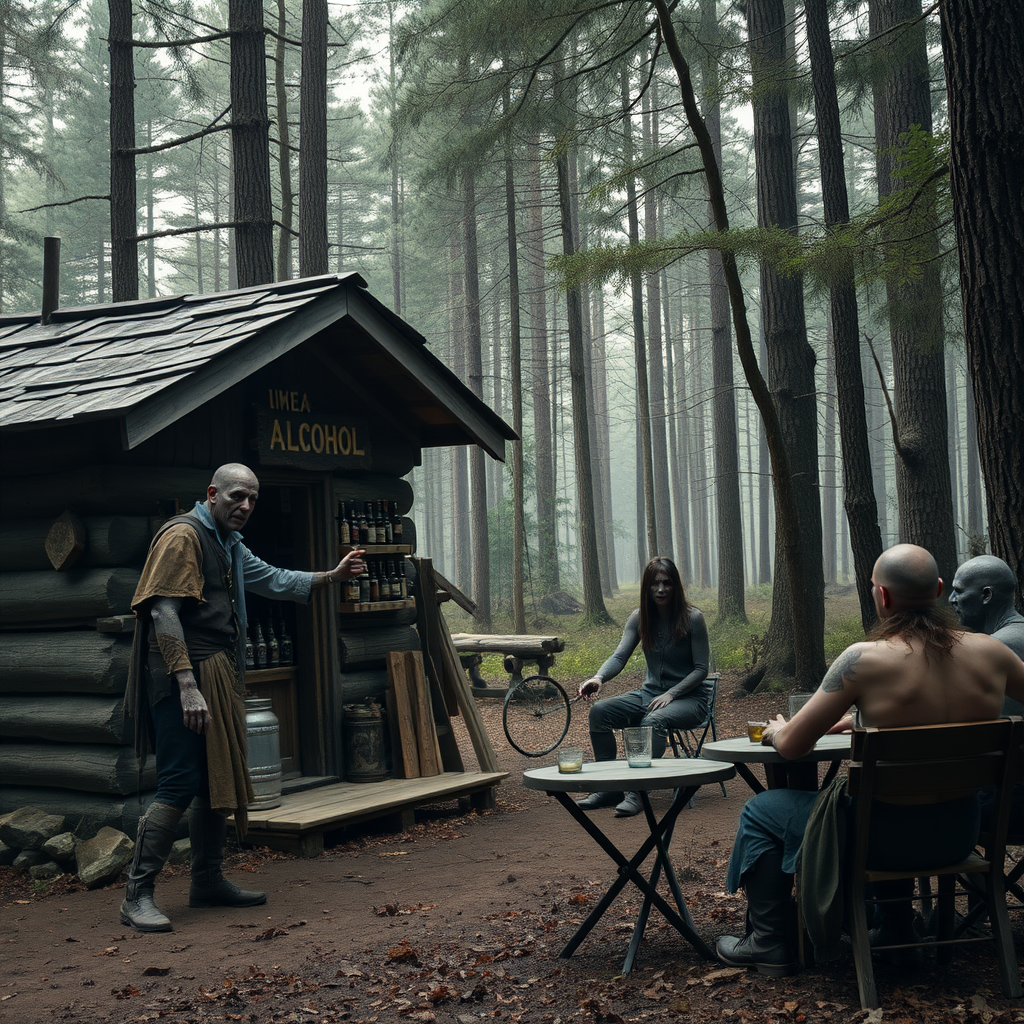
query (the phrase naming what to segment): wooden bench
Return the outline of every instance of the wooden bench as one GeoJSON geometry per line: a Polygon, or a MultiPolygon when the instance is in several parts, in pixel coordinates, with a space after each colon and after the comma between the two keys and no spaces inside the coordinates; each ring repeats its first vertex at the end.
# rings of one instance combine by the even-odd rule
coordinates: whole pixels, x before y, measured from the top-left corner
{"type": "Polygon", "coordinates": [[[533,663],[537,665],[538,674],[547,676],[554,663],[556,654],[564,650],[564,641],[556,636],[514,635],[482,635],[458,633],[452,635],[453,644],[462,664],[469,676],[474,696],[504,696],[508,690],[490,686],[480,674],[479,669],[485,654],[502,654],[504,670],[509,674],[508,686],[512,686],[522,680],[524,663],[533,663]]]}

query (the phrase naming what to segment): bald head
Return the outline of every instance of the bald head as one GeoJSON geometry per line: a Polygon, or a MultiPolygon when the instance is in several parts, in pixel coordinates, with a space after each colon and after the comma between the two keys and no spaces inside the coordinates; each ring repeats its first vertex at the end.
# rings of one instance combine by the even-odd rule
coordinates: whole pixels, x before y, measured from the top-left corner
{"type": "Polygon", "coordinates": [[[1020,619],[1014,608],[1014,598],[1017,581],[1012,569],[1004,560],[992,555],[982,555],[971,559],[961,565],[954,576],[949,600],[962,624],[973,630],[991,634],[1008,622],[1020,619]]]}
{"type": "Polygon", "coordinates": [[[226,538],[232,531],[242,530],[254,508],[258,495],[259,483],[253,471],[243,464],[233,463],[221,466],[215,471],[207,492],[207,507],[220,534],[226,538]]]}
{"type": "Polygon", "coordinates": [[[234,483],[244,483],[249,486],[258,488],[258,481],[253,471],[242,463],[230,463],[218,467],[214,472],[210,485],[220,491],[229,490],[234,483]]]}
{"type": "Polygon", "coordinates": [[[881,596],[880,615],[932,604],[942,591],[942,584],[935,559],[925,548],[911,544],[899,544],[888,549],[877,559],[872,576],[872,581],[881,596]]]}

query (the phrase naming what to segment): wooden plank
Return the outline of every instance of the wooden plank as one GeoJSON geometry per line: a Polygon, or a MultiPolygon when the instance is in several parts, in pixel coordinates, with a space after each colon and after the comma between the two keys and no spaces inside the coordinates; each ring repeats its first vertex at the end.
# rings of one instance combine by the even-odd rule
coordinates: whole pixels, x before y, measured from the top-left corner
{"type": "Polygon", "coordinates": [[[402,652],[405,663],[405,675],[411,692],[414,696],[414,709],[416,716],[416,732],[421,776],[434,776],[441,772],[441,758],[423,666],[422,655],[419,651],[402,652]]]}
{"type": "Polygon", "coordinates": [[[558,636],[510,635],[484,635],[459,633],[451,635],[456,650],[461,653],[496,653],[516,655],[522,657],[531,657],[562,652],[564,648],[564,641],[558,636]]]}
{"type": "Polygon", "coordinates": [[[341,783],[283,797],[280,807],[263,810],[249,810],[250,829],[281,831],[303,831],[329,828],[368,815],[372,816],[412,804],[421,804],[454,797],[458,794],[497,784],[508,776],[508,772],[447,772],[434,776],[407,780],[391,779],[376,783],[341,783]]]}
{"type": "Polygon", "coordinates": [[[419,778],[421,772],[419,755],[417,745],[415,720],[406,673],[404,652],[389,652],[386,657],[388,672],[389,692],[393,693],[393,697],[397,722],[397,745],[402,765],[402,774],[405,779],[419,778]]]}
{"type": "Polygon", "coordinates": [[[436,587],[443,591],[462,608],[476,618],[477,606],[475,602],[447,579],[435,568],[433,572],[436,587]]]}
{"type": "Polygon", "coordinates": [[[479,711],[470,689],[469,683],[460,663],[444,618],[439,612],[441,624],[442,655],[446,673],[452,677],[464,719],[481,769],[485,771],[492,771],[497,769],[496,754],[479,715],[479,711]]]}
{"type": "Polygon", "coordinates": [[[98,633],[111,633],[115,634],[134,633],[137,620],[133,613],[99,618],[95,619],[95,628],[98,633]]]}
{"type": "Polygon", "coordinates": [[[417,622],[420,632],[428,675],[442,697],[449,719],[460,714],[460,706],[453,686],[443,668],[440,646],[441,617],[435,602],[428,599],[429,595],[435,591],[434,572],[431,559],[414,557],[411,561],[416,572],[418,581],[417,598],[417,622]]]}

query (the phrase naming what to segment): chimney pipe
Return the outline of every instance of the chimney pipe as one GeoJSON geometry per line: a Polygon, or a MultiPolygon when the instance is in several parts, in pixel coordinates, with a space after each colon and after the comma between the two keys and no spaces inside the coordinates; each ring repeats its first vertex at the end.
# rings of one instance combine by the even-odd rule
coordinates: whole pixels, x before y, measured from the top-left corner
{"type": "Polygon", "coordinates": [[[43,239],[44,250],[43,255],[43,287],[41,317],[41,325],[47,325],[50,321],[51,315],[59,307],[59,287],[60,253],[61,241],[60,237],[48,236],[43,239]]]}

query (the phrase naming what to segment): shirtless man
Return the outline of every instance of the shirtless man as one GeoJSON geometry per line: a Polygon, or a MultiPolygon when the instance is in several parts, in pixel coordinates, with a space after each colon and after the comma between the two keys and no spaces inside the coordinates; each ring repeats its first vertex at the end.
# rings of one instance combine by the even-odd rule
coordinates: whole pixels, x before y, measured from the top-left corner
{"type": "MultiPolygon", "coordinates": [[[[789,723],[781,715],[768,724],[762,741],[790,759],[804,755],[856,705],[863,726],[896,727],[994,719],[1000,715],[1005,693],[1024,698],[1024,663],[997,639],[956,629],[944,605],[936,603],[944,588],[932,555],[916,545],[901,544],[887,550],[876,561],[871,579],[879,622],[868,640],[851,645],[832,664],[817,691],[789,723]]],[[[732,893],[741,885],[747,891],[749,931],[743,938],[723,937],[718,944],[718,958],[729,964],[754,967],[771,976],[783,976],[796,970],[789,938],[792,881],[806,824],[817,793],[792,790],[769,790],[749,800],[743,809],[729,868],[727,886],[732,893]]],[[[936,863],[951,863],[968,854],[977,835],[978,801],[974,798],[912,808],[879,806],[873,819],[885,833],[886,846],[879,854],[916,858],[917,850],[936,863]]],[[[898,905],[890,905],[880,921],[879,945],[911,926],[910,913],[900,915],[898,905]]]]}

